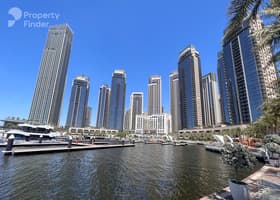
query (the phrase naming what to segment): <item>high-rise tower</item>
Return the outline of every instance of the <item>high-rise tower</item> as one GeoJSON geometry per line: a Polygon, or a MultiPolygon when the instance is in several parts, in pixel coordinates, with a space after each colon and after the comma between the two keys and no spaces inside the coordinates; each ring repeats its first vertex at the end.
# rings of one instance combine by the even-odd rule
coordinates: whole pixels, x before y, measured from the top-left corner
{"type": "Polygon", "coordinates": [[[110,129],[114,129],[122,131],[123,130],[123,126],[124,112],[125,106],[126,86],[126,74],[124,70],[115,70],[112,77],[111,90],[110,102],[109,117],[109,127],[110,129]]]}
{"type": "Polygon", "coordinates": [[[148,92],[148,115],[159,114],[163,113],[162,112],[162,88],[161,77],[157,75],[156,75],[149,77],[148,92]]]}
{"type": "Polygon", "coordinates": [[[143,96],[144,96],[143,92],[134,92],[131,94],[130,101],[130,112],[129,129],[131,130],[135,130],[136,119],[136,115],[138,114],[142,114],[143,112],[143,96]]]}
{"type": "Polygon", "coordinates": [[[123,125],[123,129],[127,131],[130,130],[130,117],[131,111],[130,113],[130,108],[129,108],[125,110],[124,117],[123,125]]]}
{"type": "Polygon", "coordinates": [[[44,49],[39,72],[37,80],[31,107],[29,115],[29,120],[35,122],[54,125],[58,125],[63,97],[66,79],[67,71],[71,48],[73,34],[72,31],[68,25],[64,24],[65,25],[56,25],[49,28],[47,40],[46,44],[44,49]]]}
{"type": "Polygon", "coordinates": [[[179,83],[179,76],[177,70],[176,72],[170,73],[169,77],[170,83],[170,107],[172,126],[172,132],[176,132],[181,129],[181,117],[180,106],[180,102],[179,83]]]}
{"type": "Polygon", "coordinates": [[[221,123],[221,114],[219,98],[218,93],[217,85],[216,81],[216,77],[214,73],[209,73],[202,77],[202,90],[203,102],[202,104],[204,112],[204,126],[208,127],[211,126],[217,125],[221,123]]]}
{"type": "Polygon", "coordinates": [[[236,102],[237,104],[237,98],[232,89],[233,82],[232,84],[231,80],[228,77],[227,69],[225,65],[223,51],[222,51],[218,53],[218,64],[217,68],[218,74],[220,93],[221,110],[222,118],[222,123],[227,124],[236,124],[237,120],[236,118],[237,116],[236,112],[238,112],[236,102]]]}
{"type": "Polygon", "coordinates": [[[203,112],[202,107],[201,84],[201,70],[199,54],[197,50],[193,46],[189,46],[183,50],[180,54],[178,63],[179,83],[180,94],[181,108],[181,121],[182,129],[189,129],[197,127],[203,127],[203,112]]]}
{"type": "Polygon", "coordinates": [[[91,119],[92,111],[92,107],[88,106],[86,110],[86,116],[85,123],[85,127],[89,127],[91,124],[91,119]]]}
{"type": "Polygon", "coordinates": [[[110,98],[111,90],[107,85],[104,84],[100,87],[99,92],[99,99],[97,115],[96,127],[101,128],[101,127],[105,128],[108,128],[109,123],[109,114],[110,98]]]}
{"type": "Polygon", "coordinates": [[[66,124],[66,127],[85,127],[86,125],[87,114],[88,104],[89,89],[90,89],[89,81],[88,77],[82,76],[77,76],[74,80],[72,86],[71,94],[70,99],[66,124]]]}
{"type": "Polygon", "coordinates": [[[223,57],[225,70],[218,72],[221,73],[226,72],[227,81],[225,82],[220,81],[222,89],[226,87],[225,84],[230,85],[228,93],[225,94],[221,93],[223,98],[231,97],[232,105],[223,104],[223,111],[227,114],[228,108],[232,108],[230,112],[234,115],[229,123],[236,124],[250,123],[257,120],[261,116],[262,112],[260,108],[259,108],[266,99],[276,97],[274,82],[277,78],[275,65],[270,62],[272,56],[272,52],[270,46],[267,46],[261,49],[256,47],[259,40],[253,33],[262,29],[262,24],[258,16],[256,19],[248,20],[249,19],[244,20],[242,26],[235,29],[235,31],[223,38],[223,57]]]}

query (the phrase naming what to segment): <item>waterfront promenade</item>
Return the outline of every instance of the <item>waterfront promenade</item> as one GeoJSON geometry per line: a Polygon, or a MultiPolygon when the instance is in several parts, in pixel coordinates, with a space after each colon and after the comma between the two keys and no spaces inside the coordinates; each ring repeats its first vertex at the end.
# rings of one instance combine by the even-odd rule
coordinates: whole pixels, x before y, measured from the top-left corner
{"type": "MultiPolygon", "coordinates": [[[[247,183],[249,189],[250,199],[255,199],[260,196],[262,192],[266,189],[268,189],[270,194],[266,195],[271,195],[271,199],[275,199],[279,198],[280,194],[280,168],[276,168],[268,165],[265,165],[259,170],[247,177],[247,178],[243,179],[243,182],[247,183]]],[[[205,200],[224,199],[229,200],[233,199],[231,195],[229,187],[227,187],[222,190],[218,192],[216,192],[208,196],[203,197],[199,200],[205,200]]]]}

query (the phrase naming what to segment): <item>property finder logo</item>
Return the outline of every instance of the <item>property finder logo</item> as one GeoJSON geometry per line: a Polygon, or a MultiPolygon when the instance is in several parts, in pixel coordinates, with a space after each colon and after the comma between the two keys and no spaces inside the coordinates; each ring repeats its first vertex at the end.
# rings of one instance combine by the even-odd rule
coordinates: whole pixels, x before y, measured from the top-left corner
{"type": "Polygon", "coordinates": [[[22,10],[20,8],[14,7],[10,9],[9,8],[8,14],[10,14],[13,18],[12,20],[8,20],[8,27],[13,27],[16,21],[20,20],[22,16],[22,10]]]}
{"type": "Polygon", "coordinates": [[[16,22],[17,21],[21,20],[21,24],[22,22],[24,28],[48,28],[49,24],[55,20],[59,20],[60,16],[60,14],[55,12],[32,12],[20,9],[21,8],[15,7],[13,7],[9,9],[8,14],[12,16],[12,19],[8,20],[8,26],[9,28],[14,26],[16,22]]]}

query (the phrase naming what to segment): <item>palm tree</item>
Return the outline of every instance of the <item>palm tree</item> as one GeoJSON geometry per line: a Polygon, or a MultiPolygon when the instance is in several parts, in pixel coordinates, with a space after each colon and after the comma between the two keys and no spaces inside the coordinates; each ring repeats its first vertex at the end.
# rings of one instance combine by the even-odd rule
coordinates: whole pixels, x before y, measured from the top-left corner
{"type": "Polygon", "coordinates": [[[261,120],[264,122],[268,122],[271,125],[272,129],[272,133],[273,133],[277,134],[278,128],[279,130],[280,118],[280,97],[276,97],[278,98],[271,99],[266,102],[262,105],[262,108],[264,112],[261,120]]]}
{"type": "Polygon", "coordinates": [[[258,12],[260,6],[263,1],[266,1],[264,0],[232,0],[230,4],[230,6],[228,10],[228,13],[230,16],[231,17],[229,25],[226,31],[226,35],[228,35],[232,33],[232,32],[236,30],[236,28],[240,27],[244,19],[248,17],[249,15],[249,18],[255,18],[258,12]]]}
{"type": "Polygon", "coordinates": [[[259,37],[258,47],[261,48],[267,45],[271,45],[274,50],[276,50],[272,60],[274,62],[280,61],[280,0],[232,0],[229,7],[228,12],[231,18],[230,19],[229,25],[226,31],[225,35],[231,35],[236,29],[242,25],[245,18],[254,19],[259,15],[264,19],[265,23],[264,28],[255,34],[259,37]]]}

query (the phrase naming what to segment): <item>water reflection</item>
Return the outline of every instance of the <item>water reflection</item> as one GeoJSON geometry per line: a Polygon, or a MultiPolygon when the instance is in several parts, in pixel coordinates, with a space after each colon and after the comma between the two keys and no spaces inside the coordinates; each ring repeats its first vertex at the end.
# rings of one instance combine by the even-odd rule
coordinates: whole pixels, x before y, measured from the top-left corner
{"type": "MultiPolygon", "coordinates": [[[[203,146],[194,145],[192,146],[175,146],[151,144],[137,144],[136,148],[110,149],[52,154],[39,155],[16,157],[4,157],[0,154],[0,195],[1,199],[105,199],[197,199],[202,196],[213,192],[226,186],[228,178],[244,178],[253,171],[251,170],[239,170],[237,174],[233,168],[223,164],[218,154],[208,152],[204,150],[203,146]]],[[[256,169],[260,167],[259,164],[256,169]]]]}

